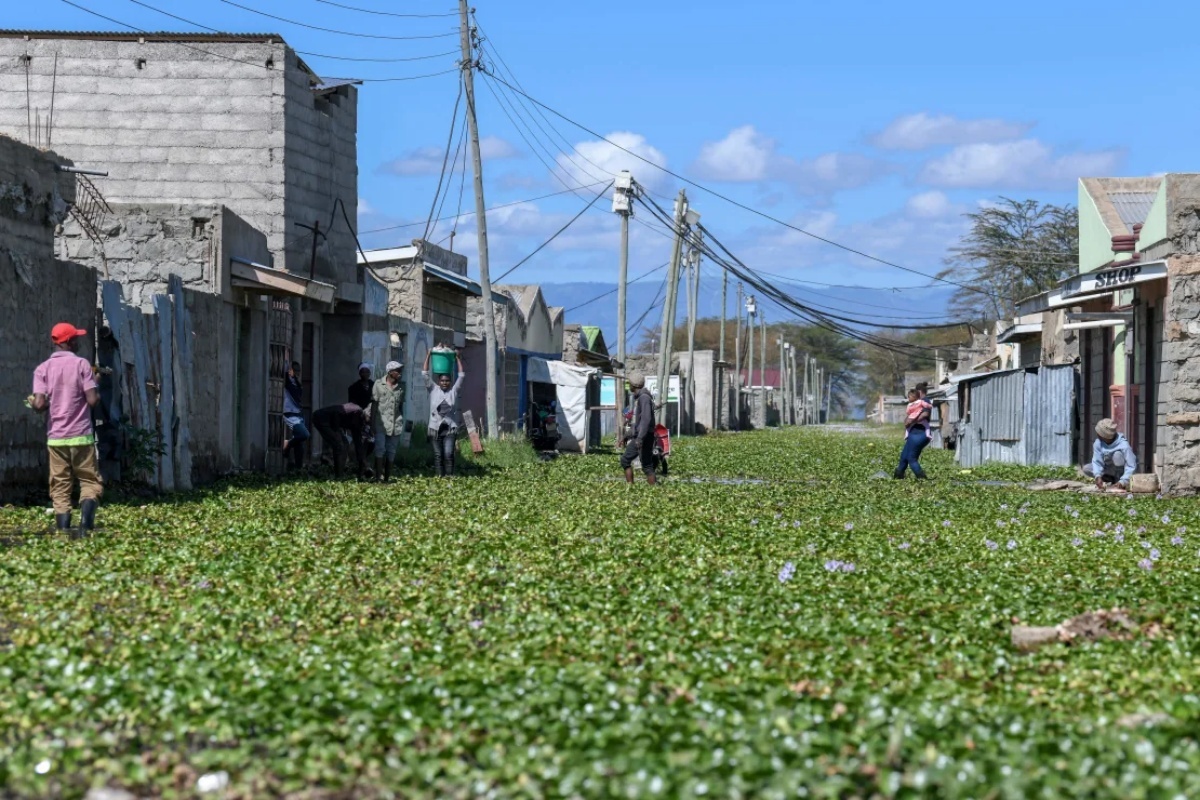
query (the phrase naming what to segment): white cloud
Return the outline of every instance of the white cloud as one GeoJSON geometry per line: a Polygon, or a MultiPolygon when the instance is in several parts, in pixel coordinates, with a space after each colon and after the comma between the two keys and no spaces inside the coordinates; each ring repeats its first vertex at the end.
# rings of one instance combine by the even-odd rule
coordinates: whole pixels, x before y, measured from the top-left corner
{"type": "MultiPolygon", "coordinates": [[[[378,172],[407,177],[429,175],[436,175],[440,173],[446,156],[445,150],[438,146],[427,146],[414,149],[398,158],[383,164],[378,168],[378,172]]],[[[492,161],[517,157],[521,154],[513,145],[500,137],[486,136],[480,140],[481,157],[486,161],[492,161]]],[[[466,154],[462,157],[467,164],[466,154]]],[[[448,171],[451,165],[447,164],[448,171]]]]}
{"type": "Polygon", "coordinates": [[[949,115],[931,115],[924,112],[899,117],[871,139],[872,143],[881,148],[893,150],[922,150],[940,146],[1002,141],[1018,138],[1026,133],[1033,125],[993,118],[989,119],[963,120],[949,115]]]}
{"type": "Polygon", "coordinates": [[[480,151],[482,160],[496,160],[519,157],[520,152],[513,144],[497,136],[485,136],[480,139],[480,151]]]}
{"type": "Polygon", "coordinates": [[[905,209],[910,216],[920,218],[935,218],[944,216],[951,210],[952,206],[947,196],[941,191],[933,190],[916,194],[906,200],[905,209]]]}
{"type": "Polygon", "coordinates": [[[653,146],[640,134],[618,130],[606,136],[613,144],[603,141],[587,141],[575,144],[575,153],[559,155],[556,160],[561,170],[578,185],[592,184],[600,180],[607,180],[614,174],[623,170],[629,170],[638,182],[647,187],[654,188],[663,184],[666,177],[662,171],[651,166],[625,150],[629,151],[660,167],[666,167],[667,159],[664,153],[653,146]]]}
{"type": "Polygon", "coordinates": [[[371,205],[366,199],[360,196],[357,201],[357,213],[360,215],[367,215],[375,213],[375,209],[371,205]]]}
{"type": "Polygon", "coordinates": [[[703,145],[700,155],[690,168],[702,179],[735,182],[781,181],[789,184],[800,194],[827,195],[837,191],[863,186],[892,171],[892,167],[879,160],[855,153],[826,153],[811,159],[797,160],[779,153],[775,141],[761,134],[750,124],[733,129],[724,139],[703,145]]]}
{"type": "Polygon", "coordinates": [[[1055,155],[1050,147],[1037,139],[1023,139],[1018,141],[1002,143],[981,143],[958,146],[943,156],[930,160],[921,171],[920,179],[929,185],[952,188],[1021,189],[1073,189],[1078,177],[1112,174],[1125,156],[1119,149],[1055,155]]]}
{"type": "Polygon", "coordinates": [[[724,139],[703,145],[700,155],[691,168],[703,179],[739,182],[750,182],[763,180],[768,177],[768,164],[776,157],[774,141],[762,135],[750,124],[733,129],[724,139]]]}

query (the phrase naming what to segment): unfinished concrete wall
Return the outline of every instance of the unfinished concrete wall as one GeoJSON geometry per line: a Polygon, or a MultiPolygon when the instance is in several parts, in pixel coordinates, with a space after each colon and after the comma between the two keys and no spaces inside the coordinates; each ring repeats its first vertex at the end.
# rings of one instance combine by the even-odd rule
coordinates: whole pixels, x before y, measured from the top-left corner
{"type": "Polygon", "coordinates": [[[112,204],[112,213],[106,216],[102,241],[98,244],[89,239],[81,227],[72,220],[63,226],[59,250],[72,260],[90,265],[102,274],[107,266],[108,278],[122,283],[128,303],[146,310],[151,308],[153,295],[165,292],[170,274],[179,275],[186,289],[214,292],[217,286],[216,259],[221,207],[212,205],[138,204],[112,204]]]}
{"type": "MultiPolygon", "coordinates": [[[[188,36],[170,36],[105,34],[90,38],[23,38],[0,35],[0,131],[23,140],[31,138],[27,114],[48,123],[52,87],[54,103],[52,144],[79,164],[111,173],[95,182],[109,202],[189,204],[223,202],[266,234],[277,267],[308,274],[311,241],[293,223],[311,224],[317,219],[327,228],[335,199],[341,197],[351,221],[356,219],[357,183],[356,147],[357,97],[354,87],[343,87],[324,97],[313,95],[310,77],[293,50],[276,37],[264,36],[186,46],[188,36]]],[[[340,214],[320,254],[319,272],[326,277],[353,281],[355,274],[354,240],[340,214]]]]}
{"type": "Polygon", "coordinates": [[[1080,358],[1080,343],[1078,331],[1064,329],[1067,313],[1074,309],[1066,308],[1059,308],[1042,312],[1041,363],[1047,365],[1075,364],[1080,358]]]}
{"type": "Polygon", "coordinates": [[[96,298],[96,273],[82,265],[56,261],[53,256],[54,227],[66,217],[66,201],[74,199],[74,177],[56,171],[56,164],[64,162],[57,154],[42,151],[0,135],[0,344],[0,503],[22,500],[31,491],[40,497],[47,482],[45,417],[24,408],[24,400],[31,390],[33,370],[53,352],[48,332],[55,323],[66,320],[89,331],[79,355],[91,359],[93,353],[96,298]]]}

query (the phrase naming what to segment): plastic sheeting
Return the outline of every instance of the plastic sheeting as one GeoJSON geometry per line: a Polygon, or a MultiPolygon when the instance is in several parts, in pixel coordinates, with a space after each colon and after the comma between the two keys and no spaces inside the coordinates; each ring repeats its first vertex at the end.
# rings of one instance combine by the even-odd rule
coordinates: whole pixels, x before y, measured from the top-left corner
{"type": "Polygon", "coordinates": [[[598,369],[573,365],[560,361],[551,361],[531,356],[527,361],[526,381],[556,385],[560,439],[556,448],[561,451],[584,452],[587,439],[588,410],[587,405],[587,390],[589,382],[600,373],[598,369]]]}

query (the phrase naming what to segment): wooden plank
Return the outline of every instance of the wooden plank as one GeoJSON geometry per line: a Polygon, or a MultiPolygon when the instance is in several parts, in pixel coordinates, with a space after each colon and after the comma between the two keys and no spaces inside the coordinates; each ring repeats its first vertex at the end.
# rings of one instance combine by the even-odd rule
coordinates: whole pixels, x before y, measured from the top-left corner
{"type": "Polygon", "coordinates": [[[160,460],[161,490],[173,492],[176,488],[174,464],[175,399],[173,373],[173,350],[172,341],[174,328],[171,298],[166,295],[154,295],[153,304],[156,313],[152,320],[157,329],[159,345],[158,357],[160,366],[159,370],[160,388],[158,403],[162,450],[163,454],[160,460]]]}
{"type": "Polygon", "coordinates": [[[473,418],[472,412],[468,410],[464,410],[462,414],[464,421],[464,425],[467,429],[470,440],[473,453],[478,454],[483,453],[483,447],[481,439],[473,418]]]}
{"type": "Polygon", "coordinates": [[[176,482],[179,489],[189,491],[192,487],[192,459],[190,447],[190,405],[193,387],[193,334],[191,316],[186,305],[181,278],[173,273],[169,278],[168,288],[174,304],[174,341],[172,371],[175,393],[177,427],[175,433],[175,450],[174,454],[176,482]]]}

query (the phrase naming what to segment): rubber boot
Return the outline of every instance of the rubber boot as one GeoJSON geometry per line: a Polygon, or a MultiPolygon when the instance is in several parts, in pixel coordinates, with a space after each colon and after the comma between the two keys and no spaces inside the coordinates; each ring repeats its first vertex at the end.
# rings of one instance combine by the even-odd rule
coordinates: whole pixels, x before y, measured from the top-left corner
{"type": "Polygon", "coordinates": [[[71,522],[72,514],[69,512],[62,514],[56,514],[56,529],[59,531],[69,531],[71,528],[71,522]]]}
{"type": "Polygon", "coordinates": [[[390,475],[392,464],[391,460],[385,459],[383,463],[382,481],[387,484],[390,480],[390,475]]]}
{"type": "Polygon", "coordinates": [[[82,500],[81,506],[80,523],[79,527],[72,538],[77,539],[82,539],[87,537],[93,529],[95,524],[95,516],[98,506],[98,502],[93,499],[82,500]]]}

